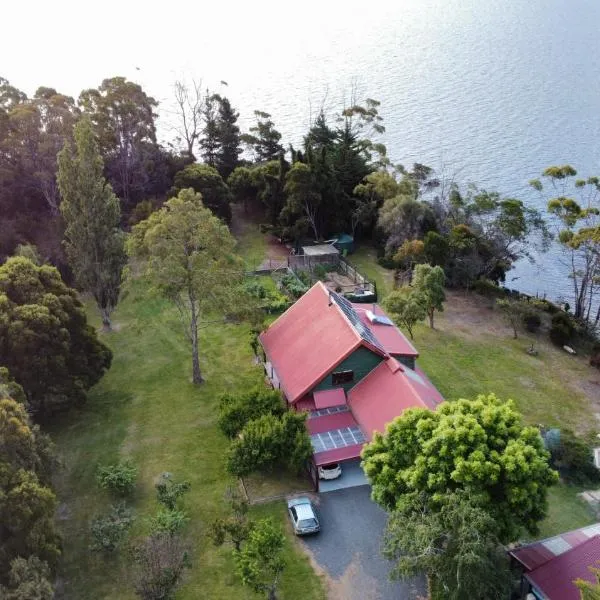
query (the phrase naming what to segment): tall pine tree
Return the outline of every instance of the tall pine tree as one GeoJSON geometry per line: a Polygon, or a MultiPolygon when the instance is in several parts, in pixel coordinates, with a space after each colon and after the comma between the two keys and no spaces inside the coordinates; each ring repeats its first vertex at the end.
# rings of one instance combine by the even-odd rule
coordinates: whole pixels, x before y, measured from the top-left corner
{"type": "Polygon", "coordinates": [[[220,148],[219,129],[218,106],[218,101],[220,97],[216,94],[210,95],[207,89],[206,100],[202,112],[202,119],[204,124],[202,130],[202,136],[199,141],[199,144],[204,162],[210,166],[215,167],[217,163],[217,156],[220,148]]]}
{"type": "Polygon", "coordinates": [[[239,156],[242,152],[240,130],[237,124],[239,113],[234,110],[226,97],[218,97],[218,128],[219,146],[216,157],[216,167],[223,179],[226,179],[239,164],[239,156]]]}
{"type": "Polygon", "coordinates": [[[104,164],[94,137],[90,120],[84,116],[75,127],[75,152],[68,143],[58,155],[58,182],[62,198],[60,209],[65,222],[64,244],[68,261],[79,287],[92,294],[100,311],[104,328],[111,329],[110,317],[118,301],[123,267],[126,261],[124,246],[124,235],[119,227],[121,215],[119,201],[103,174],[104,164]]]}

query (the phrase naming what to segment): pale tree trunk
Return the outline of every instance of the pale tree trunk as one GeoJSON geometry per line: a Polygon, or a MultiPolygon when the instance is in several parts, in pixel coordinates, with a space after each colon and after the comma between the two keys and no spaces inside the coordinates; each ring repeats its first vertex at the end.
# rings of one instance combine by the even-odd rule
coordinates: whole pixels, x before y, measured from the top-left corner
{"type": "Polygon", "coordinates": [[[103,327],[104,331],[112,331],[112,325],[110,317],[111,312],[109,308],[105,307],[101,307],[100,310],[103,327]]]}
{"type": "Polygon", "coordinates": [[[194,384],[200,384],[204,382],[200,369],[199,356],[198,325],[198,318],[197,309],[193,292],[190,289],[189,294],[191,314],[190,333],[192,348],[192,379],[194,384]]]}

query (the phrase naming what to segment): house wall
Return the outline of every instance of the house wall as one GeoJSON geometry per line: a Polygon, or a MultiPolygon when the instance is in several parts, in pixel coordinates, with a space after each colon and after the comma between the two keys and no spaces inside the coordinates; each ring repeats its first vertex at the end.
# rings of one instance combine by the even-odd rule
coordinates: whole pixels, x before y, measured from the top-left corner
{"type": "Polygon", "coordinates": [[[310,391],[318,391],[331,389],[341,387],[347,392],[378,365],[383,358],[364,347],[361,346],[337,366],[322,380],[310,391]],[[351,370],[354,372],[354,379],[349,383],[334,386],[332,382],[332,373],[351,370]]]}
{"type": "Polygon", "coordinates": [[[393,357],[397,359],[400,363],[408,367],[413,370],[415,369],[415,358],[414,356],[410,356],[400,355],[394,354],[393,357]]]}

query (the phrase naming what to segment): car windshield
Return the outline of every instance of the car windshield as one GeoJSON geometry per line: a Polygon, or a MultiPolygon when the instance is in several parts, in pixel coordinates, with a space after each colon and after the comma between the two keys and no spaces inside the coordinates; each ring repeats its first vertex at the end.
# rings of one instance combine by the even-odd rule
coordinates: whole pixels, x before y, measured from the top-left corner
{"type": "Polygon", "coordinates": [[[317,526],[317,522],[315,519],[311,518],[312,519],[306,519],[300,520],[297,525],[301,528],[308,528],[315,527],[317,526]]]}
{"type": "Polygon", "coordinates": [[[338,464],[331,464],[329,465],[324,465],[322,468],[325,470],[334,470],[338,469],[338,464]]]}

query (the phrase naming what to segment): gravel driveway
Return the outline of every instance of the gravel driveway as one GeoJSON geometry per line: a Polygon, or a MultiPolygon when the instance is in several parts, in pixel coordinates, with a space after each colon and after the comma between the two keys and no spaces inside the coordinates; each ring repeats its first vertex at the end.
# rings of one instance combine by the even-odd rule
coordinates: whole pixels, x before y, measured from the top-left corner
{"type": "Polygon", "coordinates": [[[337,600],[414,600],[425,593],[425,581],[419,578],[408,582],[393,582],[389,580],[390,563],[381,556],[380,546],[386,522],[386,513],[370,499],[370,486],[361,486],[319,494],[316,502],[322,529],[319,534],[302,538],[302,542],[313,557],[315,562],[329,575],[331,583],[331,598],[337,600]]]}

